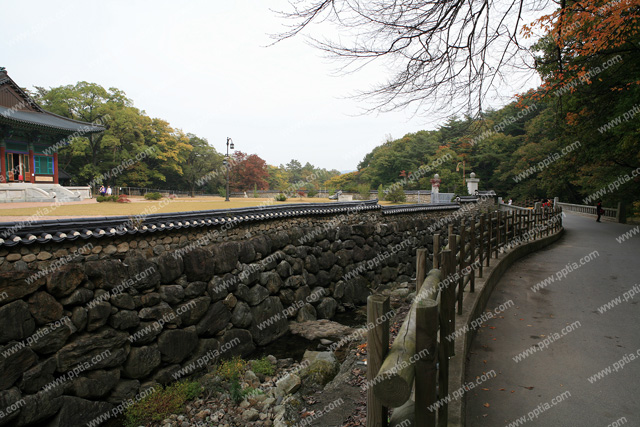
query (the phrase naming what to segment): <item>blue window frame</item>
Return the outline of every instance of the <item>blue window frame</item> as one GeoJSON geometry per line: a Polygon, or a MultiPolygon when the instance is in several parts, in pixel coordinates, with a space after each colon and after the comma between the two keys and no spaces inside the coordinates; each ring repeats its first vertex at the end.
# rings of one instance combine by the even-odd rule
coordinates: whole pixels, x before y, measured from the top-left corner
{"type": "Polygon", "coordinates": [[[53,157],[43,156],[38,156],[36,155],[34,159],[35,163],[35,174],[53,175],[53,157]]]}

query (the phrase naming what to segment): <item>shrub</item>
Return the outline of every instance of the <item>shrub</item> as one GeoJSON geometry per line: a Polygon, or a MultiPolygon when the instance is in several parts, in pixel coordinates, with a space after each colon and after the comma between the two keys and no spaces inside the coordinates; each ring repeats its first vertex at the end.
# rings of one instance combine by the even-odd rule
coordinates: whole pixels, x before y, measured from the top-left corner
{"type": "Polygon", "coordinates": [[[383,185],[381,184],[380,184],[377,191],[378,191],[378,195],[377,196],[380,201],[384,200],[385,197],[383,185]]]}
{"type": "MultiPolygon", "coordinates": [[[[117,202],[119,199],[119,197],[115,195],[110,195],[112,196],[97,196],[96,198],[97,202],[101,203],[102,202],[117,202]]],[[[126,198],[126,195],[122,195],[125,196],[126,198]]]]}
{"type": "MultiPolygon", "coordinates": [[[[132,200],[128,199],[126,194],[122,194],[120,195],[119,195],[116,201],[119,203],[130,203],[131,201],[132,200]]],[[[115,196],[110,196],[113,197],[117,197],[115,196]]]]}
{"type": "Polygon", "coordinates": [[[161,193],[157,192],[149,192],[145,194],[144,197],[147,200],[158,200],[162,198],[162,197],[161,193]]]}
{"type": "Polygon", "coordinates": [[[385,200],[387,200],[395,203],[404,202],[406,201],[406,196],[402,188],[398,187],[390,191],[386,194],[385,200]]]}
{"type": "Polygon", "coordinates": [[[225,187],[219,187],[218,189],[218,193],[221,197],[226,198],[226,191],[225,187]]]}
{"type": "Polygon", "coordinates": [[[319,193],[314,189],[312,189],[308,191],[307,196],[308,198],[312,198],[316,196],[319,193]]]}
{"type": "Polygon", "coordinates": [[[170,199],[175,199],[176,197],[176,195],[174,194],[169,194],[167,197],[170,199]]]}
{"type": "Polygon", "coordinates": [[[252,369],[252,371],[257,374],[261,374],[267,376],[272,376],[274,373],[274,368],[270,361],[265,357],[257,360],[250,361],[252,369]]]}
{"type": "Polygon", "coordinates": [[[360,184],[358,187],[358,192],[362,200],[369,200],[370,196],[370,186],[367,184],[360,184]]]}
{"type": "Polygon", "coordinates": [[[257,190],[257,184],[254,184],[253,196],[254,198],[258,198],[259,196],[257,190]]]}
{"type": "Polygon", "coordinates": [[[161,421],[173,414],[180,412],[185,402],[196,397],[201,393],[202,389],[198,382],[188,382],[184,381],[173,384],[164,388],[161,387],[141,400],[128,407],[125,412],[125,426],[130,427],[135,427],[155,422],[161,421]]]}
{"type": "Polygon", "coordinates": [[[286,195],[282,193],[279,193],[279,194],[275,196],[275,200],[278,201],[286,201],[287,199],[286,195]]]}
{"type": "Polygon", "coordinates": [[[217,373],[222,379],[226,380],[230,380],[234,378],[243,375],[247,367],[247,362],[237,356],[229,360],[222,362],[216,369],[217,373]]]}

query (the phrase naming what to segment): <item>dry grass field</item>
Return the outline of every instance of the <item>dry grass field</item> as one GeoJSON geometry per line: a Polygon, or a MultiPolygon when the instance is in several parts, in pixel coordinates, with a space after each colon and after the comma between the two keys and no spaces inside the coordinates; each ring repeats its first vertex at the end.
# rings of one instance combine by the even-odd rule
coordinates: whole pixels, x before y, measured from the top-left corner
{"type": "MultiPolygon", "coordinates": [[[[95,199],[82,202],[68,203],[58,205],[47,203],[34,203],[0,204],[0,222],[16,220],[35,216],[46,219],[74,217],[116,216],[120,215],[131,216],[153,213],[163,213],[237,208],[257,206],[267,206],[297,203],[338,203],[325,198],[291,198],[284,202],[277,202],[271,198],[232,198],[229,202],[225,202],[223,197],[209,197],[162,199],[158,201],[149,201],[139,197],[130,197],[131,203],[121,203],[109,202],[97,203],[95,199]]],[[[384,201],[380,204],[392,204],[384,201]]]]}

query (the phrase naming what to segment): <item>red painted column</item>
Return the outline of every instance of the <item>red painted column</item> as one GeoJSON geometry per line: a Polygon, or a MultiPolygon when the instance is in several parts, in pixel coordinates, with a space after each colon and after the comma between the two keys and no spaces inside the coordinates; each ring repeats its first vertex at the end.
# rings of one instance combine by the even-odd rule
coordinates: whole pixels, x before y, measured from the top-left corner
{"type": "Polygon", "coordinates": [[[58,179],[58,153],[56,152],[54,152],[53,156],[53,160],[54,166],[53,164],[54,178],[54,184],[58,184],[59,183],[58,179]]]}
{"type": "MultiPolygon", "coordinates": [[[[30,172],[30,182],[35,185],[35,162],[34,151],[30,147],[29,152],[30,172]]],[[[25,180],[26,182],[26,178],[25,176],[25,180]]]]}
{"type": "Polygon", "coordinates": [[[6,158],[5,153],[6,149],[4,146],[0,146],[0,183],[5,183],[7,182],[6,175],[6,158]]]}

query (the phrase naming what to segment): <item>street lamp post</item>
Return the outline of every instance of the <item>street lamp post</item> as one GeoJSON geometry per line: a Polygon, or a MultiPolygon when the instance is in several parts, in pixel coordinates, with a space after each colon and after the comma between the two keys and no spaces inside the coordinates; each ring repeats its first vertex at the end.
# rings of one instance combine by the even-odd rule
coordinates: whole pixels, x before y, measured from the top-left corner
{"type": "Polygon", "coordinates": [[[227,137],[227,143],[226,141],[227,149],[225,159],[223,163],[224,163],[227,169],[226,184],[226,196],[225,201],[230,201],[229,196],[230,187],[229,186],[229,177],[230,165],[229,148],[234,149],[234,145],[232,139],[229,137],[227,137]]]}

